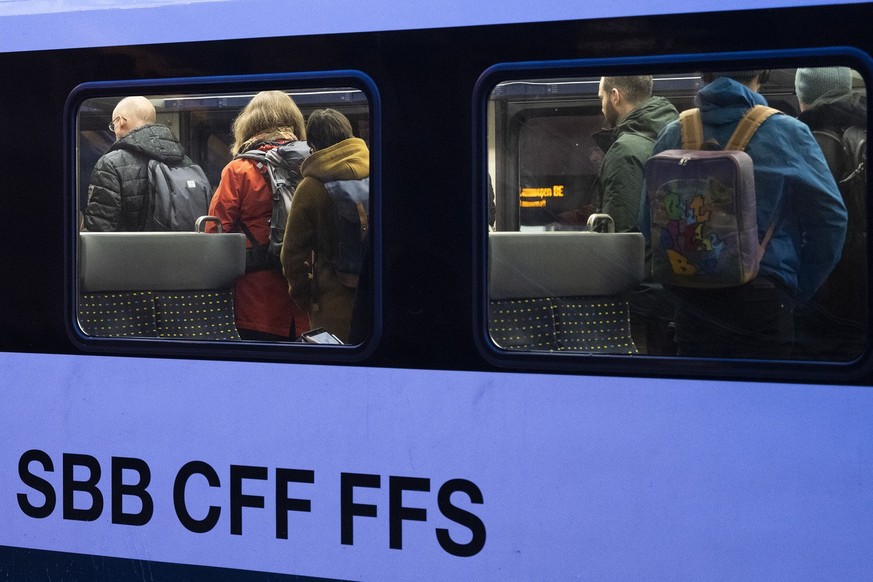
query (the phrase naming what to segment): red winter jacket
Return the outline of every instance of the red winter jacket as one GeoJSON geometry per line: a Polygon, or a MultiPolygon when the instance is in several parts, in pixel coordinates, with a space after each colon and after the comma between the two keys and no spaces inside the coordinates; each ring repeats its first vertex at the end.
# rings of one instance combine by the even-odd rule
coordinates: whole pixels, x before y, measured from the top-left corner
{"type": "MultiPolygon", "coordinates": [[[[235,288],[235,312],[237,329],[250,330],[286,337],[295,337],[309,329],[309,319],[307,314],[299,309],[289,297],[287,283],[279,270],[265,270],[245,273],[237,282],[235,288]],[[292,323],[296,329],[292,330],[292,323]]],[[[242,221],[261,245],[269,239],[272,208],[272,193],[264,177],[253,161],[244,159],[234,159],[223,169],[220,183],[211,201],[209,214],[220,218],[224,232],[242,232],[238,225],[242,221]]],[[[247,240],[247,248],[252,245],[247,240]]],[[[263,146],[267,149],[273,146],[263,146]]]]}

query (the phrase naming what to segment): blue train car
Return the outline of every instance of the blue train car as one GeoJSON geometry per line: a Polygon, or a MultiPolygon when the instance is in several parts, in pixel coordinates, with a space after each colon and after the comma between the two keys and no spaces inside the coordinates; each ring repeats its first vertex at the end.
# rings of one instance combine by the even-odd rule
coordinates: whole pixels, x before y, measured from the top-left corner
{"type": "MultiPolygon", "coordinates": [[[[810,344],[786,357],[703,357],[647,349],[633,333],[628,294],[648,278],[642,234],[592,232],[585,221],[597,211],[597,175],[603,158],[591,136],[604,127],[601,77],[651,74],[656,94],[687,110],[712,71],[765,70],[771,73],[759,92],[785,116],[801,113],[793,81],[797,68],[841,66],[851,70],[853,91],[864,96],[873,76],[870,3],[745,0],[726,7],[715,2],[586,6],[548,0],[536,7],[513,1],[400,7],[387,2],[260,5],[242,1],[158,2],[6,2],[0,9],[1,126],[7,143],[0,176],[6,219],[0,233],[0,436],[0,577],[9,580],[863,580],[873,578],[873,461],[869,268],[839,287],[852,343],[812,334],[810,344]],[[231,155],[231,123],[255,94],[266,89],[286,92],[306,116],[320,108],[341,110],[370,151],[369,245],[357,289],[355,339],[344,345],[241,339],[209,327],[232,324],[245,237],[238,233],[97,233],[82,228],[93,166],[115,140],[107,127],[122,96],[145,96],[216,189],[231,155]],[[149,312],[129,329],[132,301],[149,312]]],[[[866,237],[868,195],[850,214],[866,237]]],[[[866,239],[855,262],[871,264],[866,239]]]]}

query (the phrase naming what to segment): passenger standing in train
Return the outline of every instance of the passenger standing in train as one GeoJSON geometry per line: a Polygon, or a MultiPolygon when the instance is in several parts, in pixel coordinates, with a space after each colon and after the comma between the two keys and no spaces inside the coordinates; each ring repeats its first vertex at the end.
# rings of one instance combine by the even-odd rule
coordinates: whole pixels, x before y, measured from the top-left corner
{"type": "Polygon", "coordinates": [[[340,235],[337,225],[337,208],[327,188],[351,190],[361,187],[368,187],[369,171],[369,151],[363,139],[354,137],[350,121],[339,112],[331,109],[315,110],[308,119],[307,128],[308,141],[314,153],[302,163],[303,178],[296,190],[290,213],[281,255],[284,273],[289,283],[290,294],[299,307],[309,313],[314,328],[323,327],[345,343],[349,342],[350,326],[358,279],[356,274],[351,277],[337,269],[340,235]]]}
{"type": "MultiPolygon", "coordinates": [[[[665,97],[653,97],[653,76],[648,76],[601,77],[598,93],[607,127],[591,136],[605,154],[597,177],[598,197],[598,212],[610,215],[614,221],[616,232],[637,232],[644,180],[643,167],[650,156],[658,133],[669,123],[679,118],[676,108],[665,97]]],[[[670,296],[656,282],[644,281],[629,299],[632,338],[640,354],[672,355],[675,351],[669,329],[675,310],[670,296]]]]}
{"type": "Polygon", "coordinates": [[[152,103],[142,95],[123,98],[114,109],[109,127],[114,133],[117,140],[97,162],[92,173],[88,190],[88,202],[83,212],[82,227],[88,231],[140,231],[144,229],[146,220],[146,210],[144,202],[149,192],[148,166],[151,159],[162,161],[172,166],[193,164],[185,154],[183,146],[168,127],[156,123],[156,111],[152,103]]]}
{"type": "MultiPolygon", "coordinates": [[[[773,115],[763,123],[750,140],[745,150],[753,161],[759,241],[771,223],[776,225],[762,257],[758,277],[743,285],[714,289],[673,287],[677,299],[676,336],[680,355],[719,357],[786,358],[791,356],[795,337],[793,311],[794,302],[807,302],[827,277],[839,259],[846,231],[847,212],[821,151],[807,126],[788,115],[773,115]]],[[[724,145],[747,110],[757,104],[766,105],[766,100],[757,92],[768,75],[767,70],[708,73],[704,80],[711,81],[698,92],[696,103],[701,110],[705,139],[724,145]]],[[[680,124],[674,121],[662,131],[653,149],[653,155],[665,150],[681,148],[680,124]]],[[[641,227],[648,236],[647,215],[641,222],[641,227]]]]}
{"type": "MultiPolygon", "coordinates": [[[[236,325],[243,340],[295,340],[300,333],[309,329],[309,319],[305,312],[297,308],[288,296],[285,279],[277,269],[266,268],[247,272],[235,283],[234,298],[236,325]]],[[[220,183],[211,201],[209,213],[219,218],[224,232],[241,232],[244,224],[254,239],[263,244],[269,240],[273,200],[272,190],[263,173],[254,160],[234,157],[222,171],[220,183]]],[[[233,155],[255,149],[269,150],[287,142],[305,139],[304,117],[290,96],[280,91],[265,91],[256,94],[235,120],[232,127],[234,141],[230,150],[233,155]]]]}
{"type": "Polygon", "coordinates": [[[818,359],[827,358],[850,359],[860,354],[866,343],[868,305],[867,280],[867,208],[866,134],[867,120],[866,95],[852,91],[852,71],[847,67],[826,67],[822,68],[800,68],[796,70],[795,85],[801,113],[798,118],[809,126],[821,147],[848,210],[848,229],[841,259],[828,278],[807,305],[799,306],[796,313],[798,357],[818,359]]]}
{"type": "Polygon", "coordinates": [[[610,215],[614,222],[616,232],[630,232],[637,231],[643,184],[643,166],[650,156],[658,133],[670,122],[678,119],[678,111],[665,97],[652,97],[653,76],[602,77],[598,91],[607,128],[593,134],[592,138],[605,154],[597,177],[598,199],[598,212],[610,215]]]}

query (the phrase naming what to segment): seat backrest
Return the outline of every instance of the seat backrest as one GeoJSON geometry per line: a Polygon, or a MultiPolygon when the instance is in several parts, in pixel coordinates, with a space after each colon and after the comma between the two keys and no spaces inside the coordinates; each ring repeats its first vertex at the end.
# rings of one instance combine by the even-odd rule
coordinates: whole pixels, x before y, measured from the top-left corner
{"type": "Polygon", "coordinates": [[[580,231],[556,232],[489,232],[489,299],[494,300],[530,298],[586,296],[616,296],[633,289],[644,277],[644,263],[645,243],[641,233],[600,233],[580,231]]]}
{"type": "Polygon", "coordinates": [[[79,270],[80,292],[86,293],[116,291],[170,291],[220,289],[228,288],[245,272],[245,235],[240,233],[152,232],[82,232],[79,236],[79,270]]]}

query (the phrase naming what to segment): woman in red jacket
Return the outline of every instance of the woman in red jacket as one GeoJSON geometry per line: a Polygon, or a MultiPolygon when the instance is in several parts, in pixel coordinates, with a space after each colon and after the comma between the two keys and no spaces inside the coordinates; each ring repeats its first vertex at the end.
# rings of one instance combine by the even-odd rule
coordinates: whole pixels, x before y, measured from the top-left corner
{"type": "MultiPolygon", "coordinates": [[[[309,319],[306,313],[300,310],[289,297],[287,284],[280,270],[264,266],[254,270],[247,264],[247,272],[236,282],[234,294],[236,325],[243,340],[294,340],[301,333],[309,329],[309,319]]],[[[272,192],[265,175],[266,168],[259,169],[256,162],[250,159],[236,157],[223,169],[220,183],[211,201],[209,214],[220,218],[224,232],[249,232],[248,238],[254,238],[259,245],[269,241],[272,209],[272,192]]],[[[231,152],[234,156],[255,149],[268,150],[289,142],[305,139],[304,117],[290,96],[280,91],[264,91],[256,95],[235,120],[232,127],[234,139],[231,152]]],[[[251,249],[252,243],[250,239],[246,244],[251,249]]]]}

